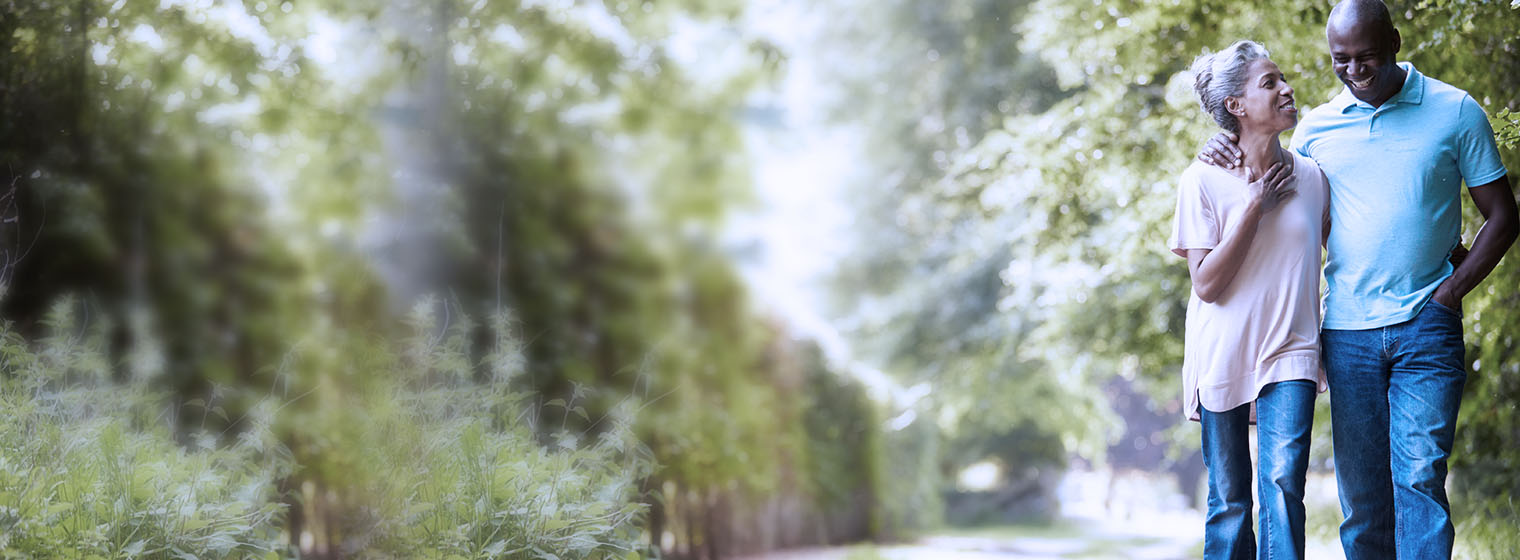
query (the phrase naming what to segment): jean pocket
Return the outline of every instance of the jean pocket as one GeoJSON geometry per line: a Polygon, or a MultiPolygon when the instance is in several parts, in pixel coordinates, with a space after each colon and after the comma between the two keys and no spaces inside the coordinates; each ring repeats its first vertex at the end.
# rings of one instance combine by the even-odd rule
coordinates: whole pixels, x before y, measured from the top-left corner
{"type": "Polygon", "coordinates": [[[1444,305],[1431,298],[1427,302],[1427,306],[1431,307],[1459,319],[1462,319],[1462,313],[1444,305]]]}

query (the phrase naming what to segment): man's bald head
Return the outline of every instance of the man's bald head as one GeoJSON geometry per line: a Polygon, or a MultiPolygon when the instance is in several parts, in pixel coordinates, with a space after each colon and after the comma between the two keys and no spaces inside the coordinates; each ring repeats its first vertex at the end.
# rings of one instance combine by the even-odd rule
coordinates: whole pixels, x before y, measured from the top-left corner
{"type": "Polygon", "coordinates": [[[1358,30],[1372,32],[1383,41],[1394,41],[1398,35],[1387,7],[1381,0],[1342,0],[1335,5],[1331,12],[1327,26],[1327,35],[1348,34],[1358,30]]]}
{"type": "Polygon", "coordinates": [[[1332,60],[1332,67],[1338,77],[1357,98],[1378,107],[1400,91],[1407,74],[1397,65],[1396,56],[1401,46],[1401,40],[1386,6],[1380,0],[1342,0],[1332,10],[1326,30],[1327,40],[1332,60]]]}

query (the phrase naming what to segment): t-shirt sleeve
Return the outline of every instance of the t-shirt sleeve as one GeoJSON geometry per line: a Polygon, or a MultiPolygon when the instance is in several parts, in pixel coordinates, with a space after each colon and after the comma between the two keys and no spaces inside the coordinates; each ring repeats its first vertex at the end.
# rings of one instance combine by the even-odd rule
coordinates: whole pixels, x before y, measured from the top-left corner
{"type": "Polygon", "coordinates": [[[1464,181],[1469,187],[1485,185],[1505,175],[1507,171],[1502,162],[1496,145],[1493,130],[1486,114],[1478,103],[1469,96],[1464,96],[1460,108],[1457,138],[1458,166],[1464,181]]]}
{"type": "Polygon", "coordinates": [[[1179,182],[1178,197],[1173,229],[1169,242],[1172,252],[1185,258],[1187,249],[1215,249],[1221,236],[1215,214],[1203,188],[1201,181],[1196,173],[1185,172],[1179,182]]]}
{"type": "Polygon", "coordinates": [[[1289,150],[1303,157],[1312,159],[1307,146],[1309,134],[1304,125],[1300,124],[1295,130],[1290,140],[1289,150]]]}

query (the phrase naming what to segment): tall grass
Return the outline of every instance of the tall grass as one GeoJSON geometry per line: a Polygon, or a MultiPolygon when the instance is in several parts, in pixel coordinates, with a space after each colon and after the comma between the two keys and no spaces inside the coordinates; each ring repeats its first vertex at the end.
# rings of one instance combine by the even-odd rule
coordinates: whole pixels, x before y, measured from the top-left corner
{"type": "Polygon", "coordinates": [[[346,419],[359,463],[372,467],[351,488],[368,502],[351,530],[370,558],[639,558],[643,507],[634,501],[638,481],[649,473],[654,463],[631,431],[632,404],[628,403],[593,424],[593,432],[539,434],[532,429],[539,414],[586,415],[576,399],[539,404],[510,387],[524,368],[510,314],[498,313],[490,322],[495,338],[482,369],[470,361],[469,335],[476,325],[456,315],[449,325],[435,319],[431,299],[416,305],[409,319],[414,332],[389,382],[377,383],[346,419]]]}
{"type": "Polygon", "coordinates": [[[112,383],[103,347],[104,325],[88,330],[74,318],[75,303],[67,299],[54,306],[47,324],[51,333],[34,350],[8,324],[0,325],[0,488],[0,558],[278,558],[284,553],[279,524],[282,507],[275,499],[276,481],[292,468],[287,456],[268,431],[275,408],[269,402],[253,408],[242,435],[228,445],[217,445],[217,434],[191,433],[189,446],[175,442],[173,411],[163,406],[164,399],[151,391],[149,378],[124,384],[112,383]]]}
{"type": "MultiPolygon", "coordinates": [[[[338,504],[329,520],[337,545],[328,555],[358,558],[642,558],[642,506],[634,499],[638,482],[652,470],[653,462],[630,428],[634,405],[628,401],[581,433],[535,431],[542,414],[586,415],[579,403],[590,395],[581,390],[569,401],[539,402],[510,388],[524,366],[509,314],[496,314],[490,327],[497,337],[484,365],[471,362],[468,342],[474,325],[466,319],[436,321],[430,299],[419,304],[409,319],[414,335],[399,342],[382,342],[369,350],[395,359],[364,360],[379,365],[363,382],[341,387],[321,412],[292,421],[285,403],[249,387],[218,390],[256,402],[230,433],[184,427],[168,395],[156,390],[164,361],[142,351],[131,381],[113,381],[104,343],[107,324],[88,327],[74,317],[75,302],[59,302],[48,321],[50,335],[32,344],[7,324],[0,325],[0,558],[278,559],[303,555],[302,535],[287,534],[285,501],[329,500],[338,504]],[[296,459],[281,442],[288,437],[323,440],[322,452],[296,459]],[[320,479],[327,486],[314,495],[289,482],[320,479]]],[[[216,403],[194,398],[183,405],[223,414],[216,403]]]]}

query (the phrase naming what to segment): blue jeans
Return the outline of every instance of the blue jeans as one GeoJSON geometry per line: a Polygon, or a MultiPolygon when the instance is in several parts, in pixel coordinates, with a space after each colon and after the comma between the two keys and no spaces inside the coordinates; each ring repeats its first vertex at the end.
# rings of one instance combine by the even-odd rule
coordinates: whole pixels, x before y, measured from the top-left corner
{"type": "Polygon", "coordinates": [[[1326,330],[1322,331],[1323,358],[1331,390],[1332,428],[1337,479],[1344,520],[1339,530],[1347,560],[1402,558],[1430,559],[1451,557],[1454,534],[1444,485],[1466,373],[1461,314],[1430,300],[1412,320],[1390,326],[1364,330],[1326,330]]]}
{"type": "MultiPolygon", "coordinates": [[[[1316,387],[1313,382],[1300,380],[1274,383],[1263,388],[1257,399],[1258,485],[1261,517],[1260,525],[1262,558],[1304,558],[1304,513],[1303,499],[1316,387]]],[[[1252,472],[1248,442],[1249,403],[1226,412],[1201,411],[1203,458],[1208,471],[1208,509],[1205,527],[1205,559],[1253,559],[1257,557],[1257,543],[1251,528],[1252,507],[1251,490],[1252,472]]]]}

